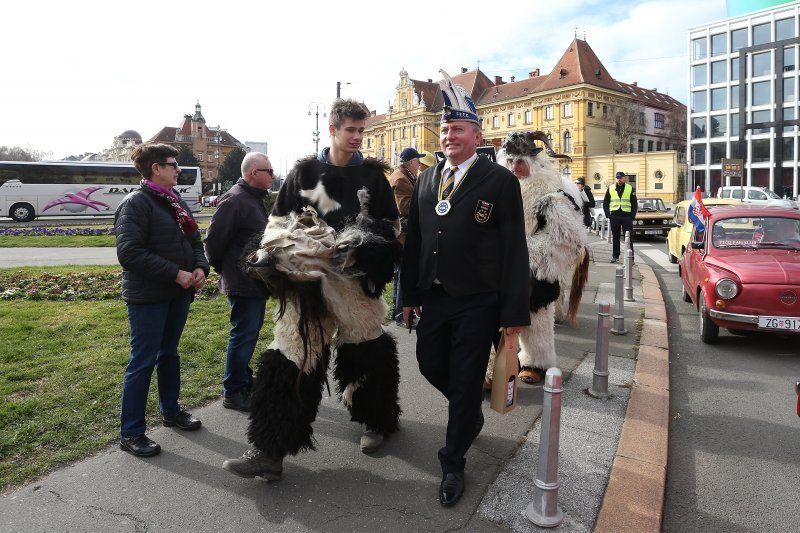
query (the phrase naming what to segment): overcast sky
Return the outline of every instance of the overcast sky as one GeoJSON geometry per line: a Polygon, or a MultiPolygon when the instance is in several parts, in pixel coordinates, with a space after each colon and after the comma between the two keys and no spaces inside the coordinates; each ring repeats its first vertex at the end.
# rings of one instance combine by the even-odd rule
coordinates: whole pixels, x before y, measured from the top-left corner
{"type": "MultiPolygon", "coordinates": [[[[128,128],[138,131],[146,141],[165,126],[177,126],[199,99],[208,126],[221,126],[241,141],[267,141],[273,165],[283,173],[294,160],[313,151],[313,102],[328,108],[335,97],[337,80],[342,82],[342,96],[364,101],[371,110],[385,114],[399,79],[398,72],[404,67],[412,79],[439,79],[439,69],[458,74],[460,67],[479,68],[487,75],[522,78],[537,67],[548,74],[575,36],[586,39],[612,76],[618,80],[660,90],[686,103],[688,79],[688,28],[726,18],[725,0],[665,0],[649,1],[563,0],[550,4],[525,0],[500,3],[468,0],[457,3],[410,0],[394,3],[367,0],[219,1],[4,0],[0,24],[0,48],[5,52],[0,73],[0,145],[21,145],[52,153],[53,158],[109,148],[117,135],[128,128]]],[[[320,148],[328,144],[326,121],[320,114],[320,148]]]]}

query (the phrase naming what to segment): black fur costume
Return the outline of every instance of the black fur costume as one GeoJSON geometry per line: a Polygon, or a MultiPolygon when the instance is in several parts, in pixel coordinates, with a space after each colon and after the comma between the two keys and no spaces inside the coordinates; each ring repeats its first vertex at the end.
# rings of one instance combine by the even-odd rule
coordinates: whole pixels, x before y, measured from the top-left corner
{"type": "Polygon", "coordinates": [[[273,342],[261,356],[251,394],[252,408],[247,437],[254,446],[274,459],[314,448],[312,423],[316,418],[332,349],[336,356],[333,374],[338,394],[350,411],[352,421],[363,423],[367,429],[389,435],[397,430],[400,411],[398,399],[399,365],[395,339],[381,327],[387,310],[382,293],[402,252],[395,238],[399,227],[395,199],[384,173],[387,167],[371,158],[356,166],[338,167],[310,158],[299,162],[281,189],[269,223],[257,248],[247,255],[246,272],[280,301],[273,342]]]}

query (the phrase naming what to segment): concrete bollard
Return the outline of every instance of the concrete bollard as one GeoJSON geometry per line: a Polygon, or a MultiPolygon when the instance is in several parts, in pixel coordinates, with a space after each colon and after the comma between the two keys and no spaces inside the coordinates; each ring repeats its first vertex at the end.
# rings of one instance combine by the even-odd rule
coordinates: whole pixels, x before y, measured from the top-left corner
{"type": "Polygon", "coordinates": [[[563,513],[558,504],[558,492],[560,485],[558,478],[558,462],[560,431],[561,403],[563,380],[561,370],[554,367],[548,369],[545,377],[543,407],[537,471],[534,486],[533,498],[522,514],[536,525],[542,527],[558,527],[563,521],[563,513]]]}
{"type": "Polygon", "coordinates": [[[615,277],[615,313],[613,317],[613,328],[609,331],[616,335],[626,335],[627,331],[624,324],[624,309],[623,286],[623,267],[617,267],[615,277]]]}
{"type": "Polygon", "coordinates": [[[599,304],[598,321],[595,358],[595,367],[593,371],[593,380],[592,385],[587,391],[588,394],[596,398],[605,399],[609,397],[608,388],[608,378],[609,374],[608,369],[609,331],[610,325],[609,320],[610,308],[610,304],[604,301],[599,304]]]}
{"type": "Polygon", "coordinates": [[[633,270],[634,254],[632,249],[628,249],[627,252],[625,267],[626,267],[626,275],[625,298],[626,301],[634,301],[633,292],[633,270]]]}

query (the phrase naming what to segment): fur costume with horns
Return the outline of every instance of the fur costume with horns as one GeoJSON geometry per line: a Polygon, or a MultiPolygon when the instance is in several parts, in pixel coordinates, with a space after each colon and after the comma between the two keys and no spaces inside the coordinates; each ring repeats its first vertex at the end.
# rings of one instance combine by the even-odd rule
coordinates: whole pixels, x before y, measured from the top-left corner
{"type": "MultiPolygon", "coordinates": [[[[574,271],[571,289],[568,317],[574,322],[583,288],[588,277],[588,254],[584,259],[580,267],[575,269],[576,259],[583,254],[586,244],[586,232],[583,225],[580,194],[575,184],[563,177],[553,163],[553,158],[566,159],[570,157],[554,153],[544,132],[515,132],[507,135],[497,160],[511,169],[515,160],[523,160],[529,165],[529,176],[519,179],[524,209],[526,235],[531,273],[530,284],[530,311],[531,325],[523,328],[519,336],[519,360],[523,369],[543,370],[556,365],[554,337],[554,303],[559,297],[560,288],[559,279],[564,272],[574,271]],[[534,143],[538,140],[546,146],[545,152],[534,143]]],[[[492,359],[487,370],[487,381],[491,382],[492,359]]]]}
{"type": "MultiPolygon", "coordinates": [[[[399,364],[395,339],[383,329],[382,320],[387,315],[387,306],[382,297],[383,287],[392,280],[394,265],[399,261],[400,247],[396,240],[397,220],[373,218],[370,214],[370,190],[365,186],[332,193],[325,188],[322,178],[312,183],[311,177],[320,174],[316,160],[298,162],[296,180],[287,187],[298,191],[287,193],[308,198],[314,190],[314,198],[285,213],[273,213],[260,241],[245,259],[245,272],[278,299],[273,341],[260,358],[251,396],[252,402],[248,439],[257,448],[274,459],[314,448],[312,423],[316,418],[331,353],[335,352],[334,376],[339,396],[351,413],[351,420],[364,424],[367,429],[389,435],[397,430],[400,411],[398,399],[399,364]],[[350,200],[349,194],[357,199],[361,211],[356,216],[344,217],[338,230],[327,223],[322,216],[332,211],[339,213],[339,206],[350,200]]],[[[347,168],[353,172],[373,172],[369,167],[380,164],[365,162],[363,166],[347,168]]],[[[382,166],[377,175],[385,181],[382,166]]],[[[279,197],[279,201],[291,202],[291,198],[279,197]]]]}

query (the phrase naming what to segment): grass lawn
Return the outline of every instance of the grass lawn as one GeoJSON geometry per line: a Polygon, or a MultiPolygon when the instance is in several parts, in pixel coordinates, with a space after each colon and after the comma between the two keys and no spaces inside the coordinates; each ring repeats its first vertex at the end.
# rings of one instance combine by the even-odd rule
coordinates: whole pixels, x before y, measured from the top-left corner
{"type": "MultiPolygon", "coordinates": [[[[0,304],[0,450],[0,493],[45,474],[60,464],[85,457],[118,439],[119,407],[122,379],[129,355],[129,335],[126,308],[122,301],[44,301],[10,300],[0,304]]],[[[220,397],[228,330],[229,307],[225,296],[193,302],[180,346],[182,378],[181,404],[189,406],[198,406],[220,397]]],[[[149,424],[160,424],[157,401],[157,385],[154,377],[151,384],[147,415],[149,424]]],[[[267,318],[256,353],[263,351],[272,339],[272,320],[267,318]]]]}

